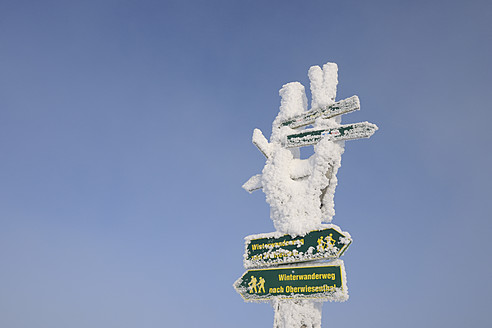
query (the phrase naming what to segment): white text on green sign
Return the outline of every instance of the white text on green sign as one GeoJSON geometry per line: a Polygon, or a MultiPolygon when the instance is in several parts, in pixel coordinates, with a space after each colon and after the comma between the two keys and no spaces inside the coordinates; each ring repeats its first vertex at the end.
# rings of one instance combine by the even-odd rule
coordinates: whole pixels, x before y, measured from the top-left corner
{"type": "Polygon", "coordinates": [[[362,122],[344,125],[340,125],[338,128],[324,129],[310,129],[297,133],[288,135],[284,142],[284,146],[288,148],[313,145],[319,142],[322,138],[327,137],[334,141],[340,141],[358,139],[371,137],[375,132],[378,129],[376,125],[368,122],[362,122]]]}
{"type": "Polygon", "coordinates": [[[297,128],[308,125],[314,123],[317,118],[321,117],[325,119],[352,112],[360,109],[360,104],[358,96],[352,96],[352,97],[339,101],[331,105],[320,108],[313,109],[307,112],[297,115],[286,120],[281,122],[279,126],[287,126],[291,128],[297,128]]]}

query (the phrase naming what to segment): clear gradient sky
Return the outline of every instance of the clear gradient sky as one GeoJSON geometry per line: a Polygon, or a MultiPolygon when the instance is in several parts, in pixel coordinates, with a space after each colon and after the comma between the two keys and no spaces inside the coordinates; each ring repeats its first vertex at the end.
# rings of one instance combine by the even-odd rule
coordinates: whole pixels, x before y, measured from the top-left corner
{"type": "Polygon", "coordinates": [[[91,1],[0,1],[0,328],[272,327],[273,311],[269,304],[245,304],[231,285],[242,273],[243,236],[274,230],[263,193],[247,194],[240,185],[263,168],[264,158],[250,142],[255,126],[269,136],[280,102],[278,91],[286,82],[298,81],[308,87],[307,69],[330,61],[339,64],[338,100],[357,94],[361,101],[361,111],[343,116],[343,122],[371,121],[381,128],[371,139],[346,142],[335,200],[335,223],[353,236],[354,242],[344,256],[350,296],[348,303],[323,305],[323,327],[492,327],[492,247],[489,241],[492,232],[491,169],[492,9],[492,1],[326,1],[212,1],[91,1]]]}

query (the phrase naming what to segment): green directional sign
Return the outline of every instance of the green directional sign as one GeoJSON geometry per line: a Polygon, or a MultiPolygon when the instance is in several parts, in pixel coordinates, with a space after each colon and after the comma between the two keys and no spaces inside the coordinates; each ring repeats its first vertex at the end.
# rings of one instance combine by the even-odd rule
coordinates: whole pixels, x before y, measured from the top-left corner
{"type": "Polygon", "coordinates": [[[285,267],[270,269],[259,269],[249,270],[233,284],[236,290],[241,295],[245,301],[267,301],[273,298],[290,299],[288,298],[307,299],[316,298],[318,299],[343,302],[348,299],[344,266],[342,260],[336,260],[333,264],[320,266],[299,266],[285,267]]]}
{"type": "Polygon", "coordinates": [[[298,147],[312,145],[317,143],[324,137],[329,137],[334,141],[351,140],[353,139],[368,138],[374,134],[377,129],[377,125],[367,122],[361,122],[352,124],[342,125],[336,128],[326,129],[312,129],[306,130],[300,133],[292,134],[287,136],[285,142],[285,147],[289,148],[294,147],[298,147]]]}
{"type": "Polygon", "coordinates": [[[293,128],[297,128],[314,123],[318,117],[329,118],[354,111],[360,109],[360,104],[358,96],[352,96],[352,97],[339,101],[331,105],[320,108],[316,108],[296,116],[290,118],[280,123],[280,127],[287,126],[293,128]]]}
{"type": "Polygon", "coordinates": [[[273,233],[249,236],[245,238],[245,245],[244,264],[246,268],[263,267],[279,264],[299,262],[322,259],[332,259],[340,257],[346,250],[352,241],[349,233],[343,232],[337,225],[327,225],[326,229],[312,231],[303,236],[293,237],[289,235],[280,235],[277,233],[273,233]]]}

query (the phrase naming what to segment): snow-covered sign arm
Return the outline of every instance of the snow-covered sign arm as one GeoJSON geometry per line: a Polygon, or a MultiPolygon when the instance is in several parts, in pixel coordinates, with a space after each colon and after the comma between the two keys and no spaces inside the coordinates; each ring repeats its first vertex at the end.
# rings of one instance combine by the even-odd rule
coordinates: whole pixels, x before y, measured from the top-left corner
{"type": "Polygon", "coordinates": [[[243,187],[242,188],[251,193],[254,191],[262,188],[262,184],[261,179],[262,175],[260,174],[258,174],[253,176],[241,186],[243,187]]]}
{"type": "Polygon", "coordinates": [[[354,96],[337,102],[333,104],[318,108],[312,109],[305,113],[297,115],[281,122],[280,123],[281,126],[287,126],[294,129],[308,125],[314,123],[317,118],[321,117],[327,119],[340,115],[352,112],[360,109],[360,104],[359,99],[355,94],[354,96]]]}
{"type": "Polygon", "coordinates": [[[268,141],[264,136],[260,129],[254,129],[252,140],[253,144],[259,149],[266,158],[269,158],[271,154],[272,150],[272,148],[268,141]]]}

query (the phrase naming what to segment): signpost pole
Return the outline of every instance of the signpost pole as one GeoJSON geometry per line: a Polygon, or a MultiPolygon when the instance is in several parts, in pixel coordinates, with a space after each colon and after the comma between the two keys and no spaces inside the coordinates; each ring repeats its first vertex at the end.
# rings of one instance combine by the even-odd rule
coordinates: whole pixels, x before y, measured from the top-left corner
{"type": "Polygon", "coordinates": [[[293,327],[300,328],[317,328],[321,327],[322,305],[324,303],[310,300],[275,300],[271,303],[274,309],[274,328],[289,328],[293,327]]]}
{"type": "Polygon", "coordinates": [[[307,101],[304,86],[297,82],[288,83],[280,89],[281,102],[279,113],[273,122],[270,142],[265,138],[259,129],[254,130],[252,141],[267,159],[262,174],[253,175],[243,186],[246,191],[251,192],[262,189],[271,208],[270,215],[276,229],[273,233],[246,236],[244,265],[247,270],[233,285],[236,290],[246,302],[270,302],[274,309],[274,328],[321,328],[322,305],[324,301],[346,302],[348,293],[344,263],[340,259],[352,241],[350,235],[331,223],[334,213],[334,194],[337,181],[336,175],[340,165],[345,141],[371,137],[378,128],[374,123],[362,122],[342,125],[340,116],[360,109],[360,103],[357,96],[335,102],[336,88],[338,82],[337,67],[335,63],[326,63],[323,67],[313,66],[308,71],[312,97],[311,110],[307,110],[307,101]],[[314,154],[308,159],[300,159],[298,147],[314,145],[314,154]]]}

